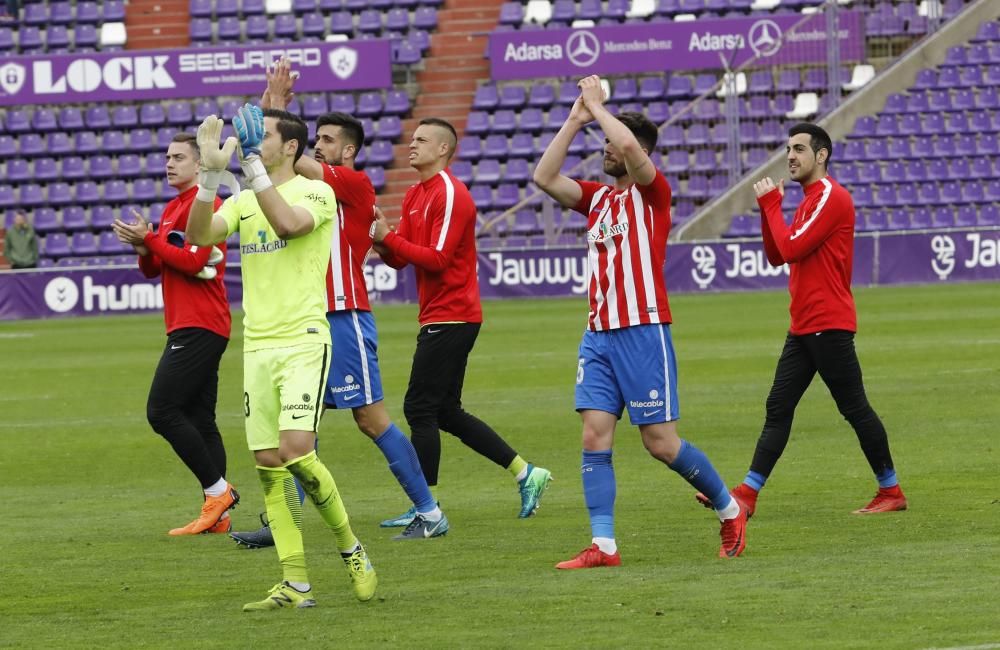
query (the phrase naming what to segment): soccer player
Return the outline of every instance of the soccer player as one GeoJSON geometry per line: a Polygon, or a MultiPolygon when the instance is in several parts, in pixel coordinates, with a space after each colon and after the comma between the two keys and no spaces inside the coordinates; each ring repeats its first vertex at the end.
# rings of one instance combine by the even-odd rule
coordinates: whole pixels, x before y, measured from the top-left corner
{"type": "Polygon", "coordinates": [[[753,185],[762,214],[762,235],[767,259],[774,267],[788,263],[791,323],[766,402],[766,417],[747,476],[732,492],[753,514],[758,496],[788,442],[796,406],[817,373],[825,383],[845,419],[852,425],[879,487],[873,500],[854,514],[870,514],[906,510],[907,502],[897,480],[884,426],[866,398],[861,369],[855,350],[856,310],[851,290],[855,213],[851,194],[827,173],[833,145],[825,130],[813,124],[801,123],[791,127],[786,149],[790,179],[801,184],[804,196],[789,227],[782,214],[783,178],[777,184],[768,176],[753,185]]]}
{"type": "Polygon", "coordinates": [[[246,185],[250,188],[229,199],[213,214],[213,205],[220,177],[237,143],[232,137],[219,149],[222,120],[212,115],[198,128],[203,168],[187,229],[189,241],[206,246],[239,231],[242,264],[244,321],[244,409],[248,447],[253,451],[283,577],[264,600],[245,604],[244,612],[315,606],[307,573],[301,529],[302,512],[293,477],[298,479],[334,536],[352,579],[355,596],[363,602],[373,598],[378,580],[365,551],[354,534],[332,475],[314,452],[323,395],[331,354],[324,291],[332,225],[337,205],[328,185],[296,175],[293,164],[303,153],[309,133],[303,120],[285,111],[262,110],[247,103],[232,121],[240,140],[240,159],[246,185]]]}
{"type": "MultiPolygon", "coordinates": [[[[325,181],[335,192],[338,211],[334,221],[330,263],[326,275],[327,318],[330,325],[334,353],[324,399],[326,408],[350,408],[358,428],[376,444],[385,457],[389,467],[428,527],[409,527],[395,539],[422,539],[442,536],[448,532],[448,521],[433,499],[410,441],[389,418],[384,404],[377,354],[377,335],[364,276],[364,265],[372,246],[370,230],[374,220],[375,190],[366,174],[355,169],[355,158],[364,143],[364,129],[360,122],[347,114],[335,112],[322,115],[317,120],[314,159],[302,156],[295,164],[295,172],[307,178],[325,181]]],[[[294,82],[287,61],[282,59],[269,76],[269,84],[262,105],[283,110],[294,82]]],[[[247,533],[232,533],[233,539],[252,548],[271,545],[273,538],[267,525],[260,530],[247,533]]]]}
{"type": "Polygon", "coordinates": [[[745,548],[746,514],[729,494],[706,455],[676,433],[679,414],[676,363],[670,331],[671,317],[663,273],[670,222],[671,188],[662,173],[655,168],[648,155],[656,147],[657,129],[642,113],[622,112],[617,118],[606,109],[600,78],[594,74],[579,81],[581,91],[568,118],[539,161],[533,180],[560,204],[588,216],[588,256],[590,269],[588,326],[580,346],[574,402],[583,422],[582,474],[585,500],[590,516],[592,544],[575,557],[555,565],[562,570],[621,565],[621,559],[615,539],[613,513],[616,490],[612,453],[616,425],[626,407],[650,454],[709,496],[721,522],[721,558],[737,557],[745,548]],[[596,120],[605,134],[604,171],[613,178],[613,185],[571,179],[560,172],[572,139],[587,124],[596,120]]]}
{"type": "Polygon", "coordinates": [[[218,386],[218,368],[230,336],[231,318],[224,281],[225,266],[224,241],[215,246],[194,246],[183,241],[188,215],[196,194],[200,158],[196,136],[182,132],[175,136],[166,153],[166,182],[178,191],[178,195],[165,206],[157,233],[136,211],[134,224],[117,219],[112,226],[120,241],[132,245],[138,254],[139,268],[146,278],[162,276],[167,341],[150,389],[146,410],[149,423],[172,447],[174,451],[200,482],[205,499],[199,517],[185,526],[170,530],[169,535],[188,535],[202,533],[227,533],[232,526],[228,511],[239,502],[238,492],[225,479],[227,465],[225,448],[217,425],[215,412],[218,386]]]}
{"type": "MultiPolygon", "coordinates": [[[[541,497],[552,477],[549,471],[524,461],[493,428],[462,409],[461,397],[468,358],[481,328],[482,318],[478,284],[475,238],[476,208],[466,186],[451,174],[448,165],[458,143],[454,127],[444,119],[428,118],[420,121],[409,146],[409,165],[419,172],[420,182],[408,189],[402,204],[402,217],[394,233],[379,210],[373,236],[378,251],[388,265],[398,269],[412,263],[416,271],[420,326],[407,393],[404,399],[404,413],[411,430],[412,442],[429,487],[438,486],[441,429],[457,437],[462,443],[510,472],[518,483],[521,500],[520,518],[530,517],[537,509],[541,497]]],[[[383,526],[431,527],[412,507],[406,514],[381,522],[383,526]]]]}

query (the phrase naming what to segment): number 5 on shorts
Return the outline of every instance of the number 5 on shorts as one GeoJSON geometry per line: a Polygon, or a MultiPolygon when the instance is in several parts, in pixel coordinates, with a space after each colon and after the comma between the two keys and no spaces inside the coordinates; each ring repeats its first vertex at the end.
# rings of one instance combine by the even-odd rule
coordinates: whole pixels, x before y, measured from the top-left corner
{"type": "Polygon", "coordinates": [[[584,357],[579,359],[576,381],[577,384],[582,384],[584,377],[584,365],[585,361],[584,357]]]}

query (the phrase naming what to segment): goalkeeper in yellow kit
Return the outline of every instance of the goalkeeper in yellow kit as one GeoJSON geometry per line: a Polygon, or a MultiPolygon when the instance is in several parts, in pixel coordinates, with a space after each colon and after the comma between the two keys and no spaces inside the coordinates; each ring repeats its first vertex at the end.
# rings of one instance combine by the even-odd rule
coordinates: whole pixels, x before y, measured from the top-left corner
{"type": "Polygon", "coordinates": [[[187,239],[200,247],[222,241],[239,231],[243,283],[244,333],[244,407],[248,447],[254,454],[283,578],[263,600],[244,605],[244,612],[315,606],[306,568],[301,528],[302,513],[293,477],[297,478],[334,535],[351,577],[356,597],[364,602],[373,598],[378,580],[365,551],[353,533],[333,477],[314,451],[331,354],[330,335],[326,317],[325,276],[329,261],[332,220],[336,214],[336,198],[328,185],[296,174],[293,165],[303,152],[309,135],[303,120],[285,111],[262,110],[247,103],[232,121],[239,138],[239,156],[247,189],[226,200],[217,212],[213,211],[215,195],[238,141],[231,137],[220,147],[222,120],[210,115],[198,130],[202,172],[187,226],[187,239]]]}

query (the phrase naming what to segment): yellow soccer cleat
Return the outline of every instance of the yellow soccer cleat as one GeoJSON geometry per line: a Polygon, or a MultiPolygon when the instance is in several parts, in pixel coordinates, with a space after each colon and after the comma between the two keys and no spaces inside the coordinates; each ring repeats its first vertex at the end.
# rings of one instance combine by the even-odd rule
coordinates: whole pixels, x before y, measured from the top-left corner
{"type": "Polygon", "coordinates": [[[312,597],[311,589],[304,593],[298,591],[285,582],[281,582],[271,589],[267,598],[257,602],[248,603],[243,606],[243,612],[266,611],[284,609],[308,608],[316,606],[316,602],[312,597]]]}
{"type": "Polygon", "coordinates": [[[359,543],[357,549],[350,553],[340,553],[343,559],[350,575],[354,592],[358,600],[364,602],[370,600],[374,596],[378,582],[376,573],[362,545],[359,543]]]}

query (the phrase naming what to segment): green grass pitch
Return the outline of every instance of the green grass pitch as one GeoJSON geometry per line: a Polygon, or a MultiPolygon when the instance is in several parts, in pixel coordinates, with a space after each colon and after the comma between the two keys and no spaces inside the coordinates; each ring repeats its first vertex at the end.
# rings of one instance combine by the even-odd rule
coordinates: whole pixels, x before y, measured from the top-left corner
{"type": "MultiPolygon", "coordinates": [[[[1000,304],[997,284],[860,289],[858,347],[870,399],[884,421],[910,511],[870,517],[849,514],[872,497],[876,487],[855,438],[818,378],[798,408],[791,442],[759,502],[743,558],[718,560],[718,522],[681,479],[646,455],[635,429],[623,421],[616,439],[617,533],[624,563],[621,568],[558,573],[552,566],[590,543],[579,473],[579,421],[572,408],[577,346],[585,320],[585,299],[486,303],[487,321],[470,361],[464,405],[499,430],[526,459],[551,469],[555,478],[536,517],[518,521],[519,500],[512,478],[444,433],[440,496],[453,528],[446,538],[400,544],[376,523],[408,506],[375,446],[358,432],[347,412],[325,415],[319,453],[334,472],[358,536],[366,545],[381,579],[377,598],[366,605],[354,601],[342,562],[316,513],[306,509],[306,553],[319,606],[311,610],[250,615],[240,612],[242,603],[262,598],[280,576],[274,550],[245,551],[219,535],[171,539],[165,532],[194,518],[200,505],[199,486],[145,421],[145,396],[164,338],[158,315],[0,324],[2,375],[0,430],[0,646],[51,648],[219,647],[388,648],[926,648],[1000,643],[1000,442],[1000,304]]],[[[763,405],[787,325],[785,292],[674,296],[674,338],[680,367],[681,434],[705,450],[729,485],[740,480],[747,468],[763,418],[763,405]]],[[[237,332],[223,360],[218,411],[230,458],[229,477],[244,497],[234,516],[238,528],[254,528],[264,503],[242,432],[241,339],[237,332]]],[[[387,406],[405,431],[401,405],[417,329],[413,305],[376,308],[387,406]]]]}

